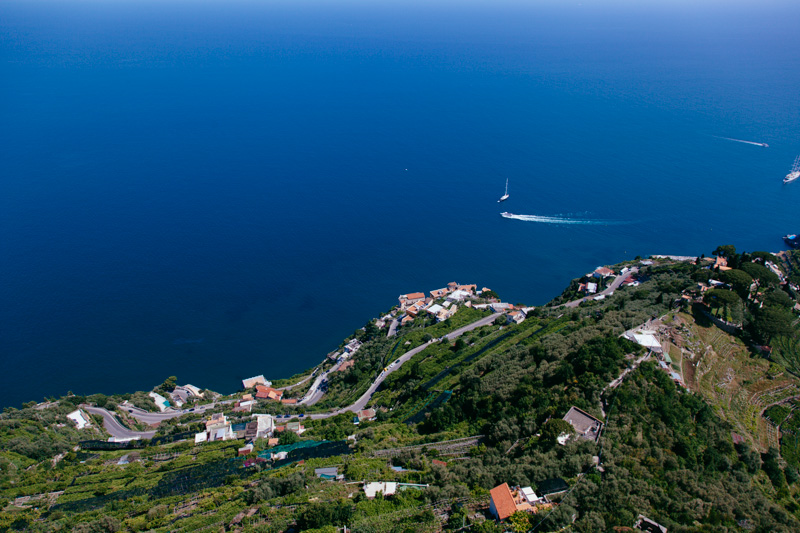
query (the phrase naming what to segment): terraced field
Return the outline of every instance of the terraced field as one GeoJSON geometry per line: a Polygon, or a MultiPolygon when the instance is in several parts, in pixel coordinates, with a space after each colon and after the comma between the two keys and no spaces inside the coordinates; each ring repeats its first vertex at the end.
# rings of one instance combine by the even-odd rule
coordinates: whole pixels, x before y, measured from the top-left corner
{"type": "MultiPolygon", "coordinates": [[[[737,338],[713,326],[701,326],[688,314],[680,313],[673,318],[673,323],[677,324],[675,336],[694,362],[694,379],[686,381],[688,386],[705,397],[714,408],[718,415],[733,425],[736,432],[748,437],[758,450],[765,450],[770,446],[779,446],[780,435],[776,424],[768,422],[762,415],[770,407],[800,395],[800,381],[788,373],[776,377],[770,373],[770,362],[753,353],[737,338]]],[[[670,344],[670,353],[674,353],[678,346],[670,344]]],[[[684,358],[684,369],[693,363],[684,358]]]]}

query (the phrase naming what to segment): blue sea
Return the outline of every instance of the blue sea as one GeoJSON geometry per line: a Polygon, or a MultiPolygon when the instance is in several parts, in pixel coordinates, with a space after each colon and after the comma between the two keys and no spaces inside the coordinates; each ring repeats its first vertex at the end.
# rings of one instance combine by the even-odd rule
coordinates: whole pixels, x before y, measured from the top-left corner
{"type": "Polygon", "coordinates": [[[800,184],[781,185],[800,147],[800,3],[787,1],[522,2],[254,0],[4,0],[0,12],[0,407],[67,393],[122,392],[149,389],[171,374],[180,381],[230,394],[248,376],[285,377],[316,364],[346,336],[395,304],[398,294],[438,288],[453,280],[492,288],[509,301],[539,306],[558,294],[570,280],[600,265],[652,254],[708,255],[718,244],[734,243],[740,250],[782,250],[782,234],[799,231],[800,184]],[[510,200],[498,205],[508,178],[510,200]],[[769,144],[766,148],[720,137],[769,144]],[[502,210],[524,217],[501,218],[502,210]]]}

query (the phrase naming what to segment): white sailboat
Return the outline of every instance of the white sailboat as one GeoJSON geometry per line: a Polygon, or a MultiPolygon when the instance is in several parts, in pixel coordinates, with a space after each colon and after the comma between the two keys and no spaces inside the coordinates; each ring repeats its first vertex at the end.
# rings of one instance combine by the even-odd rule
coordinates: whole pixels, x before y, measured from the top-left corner
{"type": "Polygon", "coordinates": [[[506,181],[506,186],[505,193],[498,201],[498,203],[502,202],[508,199],[509,198],[508,189],[508,178],[506,181]]]}
{"type": "Polygon", "coordinates": [[[789,174],[787,174],[783,180],[783,183],[788,183],[797,179],[800,178],[800,155],[795,160],[791,170],[789,174]]]}

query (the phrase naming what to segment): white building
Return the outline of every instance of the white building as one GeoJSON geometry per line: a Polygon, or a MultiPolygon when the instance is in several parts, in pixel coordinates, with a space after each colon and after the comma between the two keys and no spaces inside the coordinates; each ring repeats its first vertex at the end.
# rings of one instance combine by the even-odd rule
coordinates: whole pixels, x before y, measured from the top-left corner
{"type": "Polygon", "coordinates": [[[90,419],[82,410],[79,409],[68,414],[67,417],[74,422],[79,430],[92,425],[90,419]]]}
{"type": "Polygon", "coordinates": [[[655,335],[655,331],[643,330],[639,330],[631,332],[627,332],[624,336],[630,340],[654,352],[659,353],[663,352],[661,344],[655,335]]]}
{"type": "Polygon", "coordinates": [[[397,482],[371,482],[364,484],[364,491],[367,498],[371,499],[376,497],[377,493],[382,493],[384,497],[395,494],[397,490],[397,482]]]}
{"type": "Polygon", "coordinates": [[[266,380],[263,375],[260,375],[249,378],[242,380],[244,390],[250,389],[260,384],[268,387],[272,385],[272,383],[266,380]]]}
{"type": "Polygon", "coordinates": [[[447,300],[455,302],[456,301],[461,301],[472,296],[469,292],[462,290],[456,290],[447,296],[447,300]]]}
{"type": "Polygon", "coordinates": [[[149,395],[154,401],[159,410],[163,413],[170,405],[168,400],[159,394],[154,392],[150,392],[149,395]]]}
{"type": "Polygon", "coordinates": [[[530,505],[534,505],[542,503],[546,500],[543,498],[538,497],[531,487],[524,487],[520,489],[520,492],[523,497],[530,505]]]}
{"type": "Polygon", "coordinates": [[[274,431],[275,427],[274,420],[272,416],[268,414],[255,414],[251,416],[256,419],[258,423],[257,435],[256,438],[266,438],[270,436],[274,431]]]}

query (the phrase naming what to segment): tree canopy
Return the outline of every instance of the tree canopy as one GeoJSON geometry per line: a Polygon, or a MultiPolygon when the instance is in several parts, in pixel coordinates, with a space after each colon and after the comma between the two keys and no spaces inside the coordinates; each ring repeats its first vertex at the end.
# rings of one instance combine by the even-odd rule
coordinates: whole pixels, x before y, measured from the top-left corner
{"type": "Polygon", "coordinates": [[[740,270],[751,276],[760,286],[767,285],[776,285],[780,282],[780,278],[765,266],[756,263],[748,262],[749,263],[744,263],[740,266],[740,270]]]}
{"type": "Polygon", "coordinates": [[[753,281],[753,277],[745,271],[737,269],[731,269],[720,273],[721,280],[730,285],[742,298],[746,298],[749,293],[753,281]]]}

